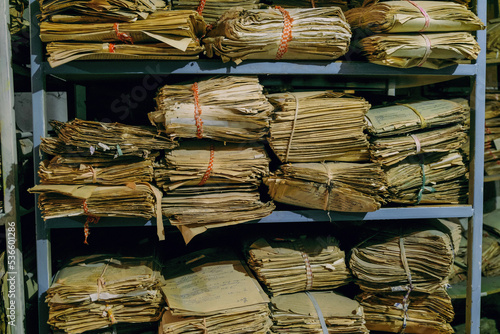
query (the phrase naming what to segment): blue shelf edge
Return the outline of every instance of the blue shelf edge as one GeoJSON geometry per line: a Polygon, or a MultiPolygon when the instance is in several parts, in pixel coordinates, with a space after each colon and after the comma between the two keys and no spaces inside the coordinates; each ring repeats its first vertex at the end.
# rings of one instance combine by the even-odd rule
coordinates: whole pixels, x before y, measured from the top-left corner
{"type": "MultiPolygon", "coordinates": [[[[442,218],[467,218],[473,216],[473,208],[469,205],[451,205],[449,206],[427,206],[411,207],[385,208],[372,212],[364,213],[328,212],[320,210],[275,211],[270,215],[259,220],[252,221],[247,223],[287,223],[349,221],[392,220],[390,219],[419,219],[442,218]]],[[[103,217],[94,227],[123,227],[146,226],[155,226],[157,220],[153,219],[148,220],[136,218],[103,217]]],[[[85,220],[84,216],[80,216],[45,220],[46,229],[71,228],[82,228],[85,220]]]]}
{"type": "Polygon", "coordinates": [[[390,76],[426,75],[431,76],[439,75],[460,76],[472,76],[477,74],[477,64],[459,64],[436,70],[416,67],[410,68],[398,68],[374,64],[368,62],[350,61],[269,61],[247,60],[236,66],[233,62],[225,63],[218,59],[203,59],[194,61],[97,61],[75,61],[53,68],[46,62],[42,63],[43,73],[58,76],[91,76],[100,75],[107,76],[111,75],[120,76],[167,74],[230,75],[234,74],[287,75],[316,75],[320,74],[329,75],[390,76]]]}

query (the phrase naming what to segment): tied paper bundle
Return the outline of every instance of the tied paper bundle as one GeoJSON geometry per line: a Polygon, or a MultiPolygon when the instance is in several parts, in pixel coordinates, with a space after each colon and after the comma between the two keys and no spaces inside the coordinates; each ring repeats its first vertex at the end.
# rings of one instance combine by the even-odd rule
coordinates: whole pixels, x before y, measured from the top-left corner
{"type": "Polygon", "coordinates": [[[30,192],[39,194],[38,205],[42,212],[43,220],[56,218],[80,216],[85,215],[87,219],[84,226],[85,244],[89,234],[89,223],[97,223],[101,217],[135,217],[149,219],[155,216],[157,220],[157,233],[160,240],[165,238],[161,212],[161,191],[148,183],[132,183],[122,186],[116,186],[49,184],[40,184],[27,190],[30,192]]]}
{"type": "Polygon", "coordinates": [[[500,18],[496,18],[489,21],[487,27],[487,40],[486,44],[487,50],[487,61],[493,63],[498,62],[500,57],[500,18]]]}
{"type": "Polygon", "coordinates": [[[206,138],[227,142],[253,142],[259,140],[268,133],[269,121],[269,116],[273,108],[263,93],[263,86],[259,84],[258,78],[250,76],[228,76],[208,79],[189,85],[166,85],[160,89],[156,98],[157,110],[148,114],[151,123],[157,127],[159,131],[164,133],[173,138],[206,138]]]}
{"type": "Polygon", "coordinates": [[[195,10],[202,15],[208,24],[214,24],[217,20],[220,17],[228,10],[236,7],[247,10],[262,8],[263,5],[260,4],[260,0],[226,0],[220,1],[208,0],[172,0],[172,6],[174,10],[195,10]]]}
{"type": "Polygon", "coordinates": [[[110,327],[119,323],[142,323],[158,321],[160,319],[163,300],[160,288],[161,277],[159,272],[154,266],[154,261],[150,258],[133,258],[111,257],[100,255],[94,255],[73,259],[69,265],[61,269],[54,278],[54,282],[47,291],[46,301],[49,307],[49,315],[48,324],[56,331],[62,331],[66,333],[82,333],[87,331],[110,327]]]}
{"type": "Polygon", "coordinates": [[[247,333],[266,334],[271,326],[269,315],[268,298],[257,281],[251,274],[249,269],[231,250],[210,248],[186,255],[170,261],[164,267],[166,282],[161,288],[168,305],[161,322],[159,333],[170,334],[193,333],[197,334],[210,333],[226,333],[230,334],[247,333]]]}
{"type": "Polygon", "coordinates": [[[233,61],[238,64],[246,59],[289,59],[311,59],[334,60],[345,54],[348,50],[351,37],[351,31],[342,11],[339,7],[303,8],[284,9],[279,7],[269,9],[245,10],[234,8],[225,13],[217,22],[213,30],[209,31],[203,41],[208,57],[220,56],[224,62],[233,61]]]}
{"type": "Polygon", "coordinates": [[[491,236],[483,237],[483,244],[482,249],[484,249],[482,256],[482,274],[487,277],[490,276],[500,276],[500,245],[497,239],[491,236]]]}
{"type": "Polygon", "coordinates": [[[315,239],[306,236],[295,239],[277,239],[271,240],[259,239],[249,246],[247,253],[247,262],[258,278],[273,296],[309,290],[330,290],[348,284],[351,277],[345,263],[345,256],[344,251],[340,250],[337,239],[329,238],[325,241],[319,242],[315,239]]]}
{"type": "Polygon", "coordinates": [[[368,29],[373,33],[397,33],[420,32],[439,32],[472,31],[481,30],[486,27],[477,16],[464,5],[449,1],[389,1],[379,2],[365,1],[365,4],[361,7],[348,10],[344,15],[352,28],[357,28],[368,29]]]}
{"type": "MultiPolygon", "coordinates": [[[[347,10],[348,2],[347,0],[273,0],[272,3],[277,6],[280,6],[284,8],[296,8],[294,7],[304,8],[313,7],[311,8],[320,7],[330,7],[335,6],[339,7],[343,10],[347,10]]],[[[349,5],[352,6],[353,1],[349,1],[349,5]]]]}
{"type": "Polygon", "coordinates": [[[366,238],[351,250],[349,266],[353,274],[357,279],[357,283],[363,291],[377,293],[391,293],[404,291],[408,293],[414,292],[431,293],[446,286],[448,277],[452,268],[455,250],[458,250],[460,241],[460,225],[446,220],[433,220],[431,221],[421,221],[416,224],[404,225],[400,222],[386,223],[382,226],[370,225],[365,228],[362,237],[366,238]]]}
{"type": "Polygon", "coordinates": [[[378,210],[381,206],[387,193],[387,183],[385,174],[379,165],[374,163],[298,163],[282,165],[278,171],[269,177],[264,179],[264,183],[269,187],[269,195],[276,201],[288,204],[314,209],[319,209],[327,211],[358,212],[369,212],[378,210]]]}
{"type": "Polygon", "coordinates": [[[331,291],[327,292],[303,292],[272,297],[271,299],[272,309],[271,316],[274,323],[271,328],[273,333],[297,333],[301,334],[312,333],[323,333],[364,334],[369,332],[365,325],[364,314],[363,309],[358,302],[342,295],[331,291]]]}
{"type": "Polygon", "coordinates": [[[493,175],[500,174],[500,107],[499,94],[495,92],[486,93],[485,118],[485,150],[484,159],[485,171],[487,175],[493,175]]]}
{"type": "Polygon", "coordinates": [[[400,68],[421,67],[432,69],[438,69],[477,59],[480,49],[479,45],[473,36],[468,32],[447,32],[445,33],[407,34],[377,34],[363,38],[359,42],[364,53],[370,62],[377,64],[400,68]]]}
{"type": "Polygon", "coordinates": [[[438,127],[455,123],[462,123],[466,121],[470,109],[466,100],[462,99],[446,100],[442,98],[437,100],[432,100],[393,105],[392,106],[372,108],[366,113],[366,117],[368,124],[367,128],[370,134],[378,137],[398,135],[429,128],[438,127]]]}
{"type": "Polygon", "coordinates": [[[188,60],[197,59],[203,49],[198,40],[206,31],[204,19],[197,12],[191,11],[163,11],[151,15],[147,19],[129,23],[97,23],[93,24],[83,23],[64,23],[42,22],[40,26],[40,36],[43,42],[50,42],[47,46],[49,64],[53,67],[75,60],[110,59],[160,59],[169,60],[184,59],[188,60]]]}
{"type": "Polygon", "coordinates": [[[81,22],[91,23],[108,22],[131,22],[142,19],[146,19],[149,14],[161,9],[166,9],[168,5],[162,0],[140,0],[136,1],[124,0],[117,1],[117,0],[92,1],[86,0],[39,0],[41,13],[39,17],[41,21],[46,21],[70,23],[81,22]]]}
{"type": "Polygon", "coordinates": [[[461,124],[457,124],[451,126],[424,131],[416,132],[406,135],[387,137],[381,137],[373,140],[370,146],[372,160],[385,166],[392,166],[400,162],[409,157],[413,157],[420,154],[427,153],[432,153],[447,152],[460,149],[466,143],[468,138],[467,131],[467,127],[461,124]]]}
{"type": "MultiPolygon", "coordinates": [[[[135,126],[116,123],[105,123],[75,119],[66,123],[57,121],[51,121],[50,124],[56,132],[60,141],[67,145],[86,150],[92,155],[99,151],[99,154],[111,157],[130,156],[146,157],[150,154],[152,149],[158,150],[171,149],[176,147],[177,143],[171,139],[158,135],[154,128],[143,126],[135,126]]],[[[56,146],[60,143],[54,143],[56,146]]]]}
{"type": "Polygon", "coordinates": [[[200,186],[200,192],[203,192],[204,186],[212,187],[233,185],[235,190],[240,185],[253,185],[257,186],[261,183],[261,179],[269,174],[269,164],[270,160],[263,145],[251,143],[240,144],[203,141],[188,141],[181,143],[180,147],[166,153],[165,161],[155,164],[154,172],[156,184],[168,193],[180,187],[193,187],[200,186]]]}
{"type": "Polygon", "coordinates": [[[68,159],[60,156],[56,156],[50,160],[45,160],[40,163],[38,173],[41,184],[90,184],[88,183],[107,185],[121,185],[129,183],[152,182],[153,178],[153,164],[151,160],[144,160],[140,161],[117,159],[122,161],[119,163],[108,158],[108,161],[98,162],[91,158],[85,163],[75,164],[64,162],[68,159]]]}
{"type": "Polygon", "coordinates": [[[462,155],[458,151],[453,151],[449,153],[428,155],[421,159],[414,158],[410,158],[386,170],[387,179],[389,185],[390,201],[403,204],[466,204],[468,197],[468,168],[464,163],[462,155]]]}
{"type": "Polygon", "coordinates": [[[365,115],[371,105],[362,98],[329,91],[321,92],[305,92],[272,94],[267,96],[272,104],[276,107],[270,126],[270,136],[268,140],[271,148],[282,162],[306,162],[339,161],[356,162],[369,160],[368,143],[366,135],[363,131],[366,126],[365,115]]]}
{"type": "Polygon", "coordinates": [[[430,294],[418,293],[412,293],[409,297],[410,302],[404,303],[405,293],[381,294],[377,294],[369,292],[365,292],[355,297],[360,303],[364,310],[366,326],[370,331],[376,331],[398,333],[439,334],[450,334],[454,332],[450,324],[454,317],[454,311],[451,299],[446,291],[442,288],[430,294]]]}

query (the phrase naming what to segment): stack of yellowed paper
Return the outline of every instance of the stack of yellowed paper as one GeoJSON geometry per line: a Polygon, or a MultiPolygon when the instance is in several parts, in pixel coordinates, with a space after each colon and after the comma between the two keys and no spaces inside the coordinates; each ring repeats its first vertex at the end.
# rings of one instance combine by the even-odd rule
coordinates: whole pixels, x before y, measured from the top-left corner
{"type": "Polygon", "coordinates": [[[272,202],[265,203],[261,201],[258,189],[262,179],[269,174],[269,164],[270,160],[263,145],[256,143],[225,143],[206,140],[183,141],[179,148],[170,151],[165,154],[165,159],[155,164],[154,171],[156,182],[166,193],[162,201],[162,211],[172,224],[180,229],[186,242],[190,241],[194,236],[212,227],[219,227],[237,224],[262,218],[269,215],[275,207],[272,202]]]}
{"type": "Polygon", "coordinates": [[[250,333],[267,334],[272,322],[269,317],[269,299],[246,265],[231,250],[215,249],[206,249],[177,258],[166,263],[164,270],[166,281],[161,289],[167,302],[167,307],[160,324],[159,333],[169,334],[194,333],[227,333],[231,334],[242,333],[250,333]]]}
{"type": "Polygon", "coordinates": [[[273,108],[263,93],[263,86],[259,84],[258,78],[253,76],[227,76],[204,80],[188,85],[166,85],[160,89],[156,98],[157,107],[155,111],[148,114],[151,123],[157,126],[159,131],[165,133],[172,138],[206,138],[226,142],[254,142],[264,137],[268,132],[270,114],[273,108]]]}
{"type": "Polygon", "coordinates": [[[418,67],[437,69],[463,62],[468,62],[477,58],[480,48],[474,37],[470,32],[485,29],[484,25],[478,17],[464,5],[453,2],[443,1],[396,1],[374,2],[368,1],[365,5],[359,8],[353,8],[346,12],[346,18],[351,27],[363,29],[364,36],[359,42],[363,52],[372,63],[401,68],[418,67]]]}
{"type": "Polygon", "coordinates": [[[349,266],[363,292],[356,298],[364,308],[365,312],[366,325],[369,330],[399,333],[403,331],[409,333],[452,333],[450,324],[454,315],[450,299],[445,289],[448,284],[448,277],[451,272],[455,255],[459,248],[461,227],[460,223],[447,220],[436,220],[420,221],[410,225],[398,221],[385,223],[384,226],[373,224],[365,227],[359,235],[361,242],[352,248],[349,266]]]}
{"type": "Polygon", "coordinates": [[[151,258],[127,258],[95,255],[75,259],[57,273],[51,286],[47,291],[46,301],[49,307],[48,324],[56,331],[62,331],[66,333],[78,333],[105,328],[120,323],[142,323],[159,321],[164,302],[160,291],[161,275],[151,258]]]}
{"type": "Polygon", "coordinates": [[[335,6],[339,7],[343,10],[347,9],[348,4],[352,6],[352,1],[342,0],[272,0],[273,5],[280,6],[284,8],[305,8],[326,7],[330,7],[335,6]]]}
{"type": "Polygon", "coordinates": [[[494,18],[488,22],[487,29],[487,40],[486,44],[487,50],[487,61],[493,63],[500,62],[500,18],[494,18]]]}
{"type": "MultiPolygon", "coordinates": [[[[159,135],[154,128],[143,126],[135,126],[116,123],[107,123],[75,119],[68,122],[51,121],[50,123],[55,130],[59,139],[62,143],[88,151],[92,155],[98,152],[105,156],[112,157],[131,156],[146,157],[154,150],[174,149],[178,144],[173,140],[164,136],[159,135]]],[[[49,141],[55,146],[62,144],[59,142],[49,141]]]]}
{"type": "Polygon", "coordinates": [[[480,50],[479,45],[472,34],[468,32],[448,32],[444,33],[406,34],[377,34],[363,38],[359,42],[369,62],[376,64],[401,68],[420,67],[432,69],[440,69],[445,67],[462,63],[470,63],[471,60],[476,60],[480,50]]]}
{"type": "Polygon", "coordinates": [[[154,177],[157,185],[168,193],[174,191],[180,187],[199,187],[200,193],[206,188],[223,186],[224,187],[232,186],[235,190],[240,186],[253,185],[257,186],[261,183],[261,179],[269,174],[269,166],[270,160],[263,145],[256,143],[225,143],[206,140],[208,141],[183,141],[177,149],[166,152],[165,159],[154,165],[154,177]],[[211,162],[210,175],[205,178],[211,162]]]}
{"type": "Polygon", "coordinates": [[[262,8],[263,4],[260,4],[260,0],[222,0],[224,1],[206,0],[202,1],[198,0],[172,0],[172,8],[175,10],[195,10],[203,16],[208,25],[216,22],[218,18],[222,16],[228,9],[235,7],[241,8],[246,10],[262,8]]]}
{"type": "Polygon", "coordinates": [[[42,41],[48,43],[47,47],[48,59],[50,66],[55,67],[74,60],[113,59],[165,59],[169,60],[180,59],[198,59],[198,55],[203,52],[203,48],[200,44],[199,39],[206,31],[206,26],[202,16],[196,12],[184,10],[185,11],[159,11],[150,15],[147,19],[121,23],[112,22],[106,23],[70,23],[40,22],[40,36],[42,41]]]}
{"type": "Polygon", "coordinates": [[[388,1],[378,2],[366,1],[366,5],[361,7],[348,10],[344,15],[352,28],[357,28],[368,29],[373,33],[403,33],[424,31],[429,32],[439,32],[474,31],[484,29],[484,25],[476,15],[464,5],[455,2],[445,1],[388,1]]]}
{"type": "Polygon", "coordinates": [[[441,99],[398,104],[386,107],[372,108],[367,112],[366,117],[368,124],[368,130],[372,136],[370,151],[372,160],[386,166],[390,166],[402,161],[406,158],[427,153],[447,152],[462,148],[467,141],[467,133],[468,127],[466,123],[470,109],[466,100],[462,99],[446,100],[441,99]]]}
{"type": "Polygon", "coordinates": [[[387,182],[385,174],[380,166],[374,163],[356,163],[331,162],[327,163],[299,163],[282,165],[279,170],[263,181],[269,188],[269,194],[274,201],[309,208],[330,211],[357,212],[370,212],[379,209],[385,201],[384,197],[387,195],[387,182]]]}
{"type": "Polygon", "coordinates": [[[350,280],[351,276],[346,266],[344,252],[339,247],[338,241],[333,238],[321,242],[311,237],[304,237],[293,239],[259,239],[249,246],[247,253],[247,262],[258,278],[273,296],[311,290],[330,290],[347,284],[350,280]]]}
{"type": "Polygon", "coordinates": [[[429,155],[422,159],[416,158],[409,158],[387,169],[386,170],[390,200],[395,203],[410,204],[463,204],[467,202],[468,198],[468,168],[465,164],[462,155],[456,151],[446,153],[429,155]]]}
{"type": "Polygon", "coordinates": [[[299,59],[313,59],[334,60],[347,53],[350,42],[351,34],[349,25],[346,21],[342,10],[338,7],[304,8],[295,8],[287,9],[270,7],[266,9],[246,10],[234,8],[226,12],[217,22],[213,30],[209,31],[203,41],[206,48],[206,52],[209,57],[220,56],[224,62],[233,61],[237,64],[246,59],[282,59],[286,60],[299,59]]]}
{"type": "Polygon", "coordinates": [[[169,8],[164,0],[140,0],[136,1],[124,0],[119,1],[115,0],[107,0],[98,2],[85,0],[39,0],[41,13],[39,18],[44,21],[71,23],[80,22],[92,23],[107,22],[132,22],[138,20],[145,19],[152,13],[158,10],[169,8]]]}
{"type": "Polygon", "coordinates": [[[486,236],[488,237],[483,237],[483,241],[482,248],[483,249],[482,256],[482,274],[485,276],[500,276],[500,245],[497,239],[491,236],[486,236]]]}
{"type": "Polygon", "coordinates": [[[90,184],[113,185],[122,185],[130,183],[153,182],[153,162],[150,160],[128,159],[116,159],[119,161],[114,161],[109,158],[103,161],[89,157],[86,162],[71,163],[68,158],[61,156],[56,156],[51,159],[42,161],[39,166],[38,173],[41,183],[46,184],[90,184]]]}
{"type": "MultiPolygon", "coordinates": [[[[26,14],[25,16],[25,10],[27,13],[29,6],[29,2],[25,0],[11,0],[7,3],[9,3],[9,12],[10,16],[9,29],[11,35],[14,35],[24,31],[27,32],[29,28],[29,20],[26,14]]],[[[11,36],[13,42],[16,40],[14,36],[11,36]]]]}
{"type": "Polygon", "coordinates": [[[271,316],[274,323],[271,329],[273,333],[298,333],[302,334],[311,333],[340,333],[361,334],[370,333],[365,325],[363,307],[356,301],[332,291],[316,292],[302,292],[271,297],[272,312],[271,316]]]}
{"type": "Polygon", "coordinates": [[[349,266],[353,274],[357,279],[356,283],[365,291],[377,293],[388,293],[396,291],[415,291],[429,293],[446,286],[449,273],[453,264],[454,253],[459,247],[459,237],[460,225],[446,220],[434,220],[429,222],[421,221],[417,224],[405,225],[400,222],[388,223],[382,227],[374,225],[366,226],[366,238],[351,250],[349,266]]]}
{"type": "Polygon", "coordinates": [[[491,92],[486,94],[485,117],[485,148],[484,159],[485,171],[487,175],[495,175],[500,174],[500,100],[500,95],[496,92],[491,92]]]}
{"type": "Polygon", "coordinates": [[[356,162],[369,160],[368,141],[364,130],[366,126],[365,115],[371,106],[365,99],[331,91],[318,91],[314,92],[279,93],[267,95],[270,101],[276,107],[271,121],[269,143],[274,152],[282,162],[306,162],[339,161],[356,162]]]}
{"type": "Polygon", "coordinates": [[[377,294],[370,292],[364,292],[356,297],[365,311],[366,326],[370,331],[400,333],[419,333],[450,334],[455,333],[450,324],[454,317],[454,312],[451,300],[445,289],[442,288],[430,294],[420,293],[412,293],[409,297],[410,302],[405,304],[401,302],[405,297],[405,293],[381,294],[377,294]]]}

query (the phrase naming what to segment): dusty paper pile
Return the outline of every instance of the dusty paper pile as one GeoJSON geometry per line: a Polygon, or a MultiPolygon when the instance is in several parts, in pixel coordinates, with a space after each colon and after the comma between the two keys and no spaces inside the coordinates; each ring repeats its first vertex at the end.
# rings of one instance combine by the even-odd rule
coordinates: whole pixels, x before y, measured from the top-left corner
{"type": "Polygon", "coordinates": [[[75,119],[68,122],[51,121],[50,123],[56,132],[59,139],[66,145],[74,146],[86,150],[92,155],[98,152],[110,157],[130,156],[147,157],[154,148],[154,150],[173,149],[178,145],[174,140],[158,135],[154,128],[143,126],[135,126],[116,123],[107,123],[75,119]]]}
{"type": "Polygon", "coordinates": [[[99,255],[93,255],[73,259],[71,263],[60,270],[56,275],[53,283],[47,291],[46,301],[49,307],[49,316],[48,323],[54,330],[69,333],[78,333],[105,328],[118,323],[141,323],[159,321],[161,314],[163,300],[160,290],[161,275],[151,258],[128,258],[99,255]]]}
{"type": "Polygon", "coordinates": [[[484,159],[485,171],[487,175],[495,175],[500,174],[500,103],[499,99],[500,95],[496,92],[491,92],[486,94],[485,117],[485,148],[484,159]]]}
{"type": "Polygon", "coordinates": [[[167,60],[186,59],[198,59],[198,55],[203,52],[203,48],[200,44],[199,39],[206,31],[204,20],[196,11],[160,11],[150,15],[147,19],[121,23],[66,23],[40,22],[40,36],[43,42],[48,43],[47,47],[48,59],[50,66],[55,67],[74,60],[113,59],[163,59],[167,60]]]}
{"type": "Polygon", "coordinates": [[[194,0],[172,0],[172,8],[175,10],[195,10],[203,16],[208,25],[216,22],[218,18],[222,16],[225,12],[231,8],[237,7],[246,10],[262,8],[263,4],[260,4],[260,0],[226,0],[220,1],[210,0],[206,1],[194,0]]]}
{"type": "Polygon", "coordinates": [[[99,2],[83,0],[39,0],[41,13],[39,17],[41,21],[46,21],[70,23],[81,22],[91,23],[108,22],[132,22],[138,20],[147,18],[152,13],[158,10],[167,8],[167,4],[162,0],[140,0],[136,1],[124,0],[108,0],[99,2]]]}
{"type": "Polygon", "coordinates": [[[430,294],[420,293],[412,293],[409,297],[410,302],[405,303],[400,302],[406,298],[405,292],[394,293],[390,295],[386,294],[378,294],[370,292],[364,292],[356,297],[363,308],[367,327],[371,331],[377,331],[399,333],[403,332],[407,333],[450,334],[454,332],[450,324],[454,317],[454,311],[451,299],[444,288],[440,289],[430,294]]]}
{"type": "Polygon", "coordinates": [[[401,68],[420,67],[434,69],[438,69],[464,62],[477,59],[480,49],[479,45],[471,33],[467,32],[447,32],[443,33],[407,34],[377,34],[363,38],[359,42],[362,48],[364,54],[371,63],[401,68]]]}
{"type": "Polygon", "coordinates": [[[247,263],[259,279],[273,296],[309,290],[330,290],[347,284],[350,280],[351,276],[345,264],[345,254],[339,247],[338,241],[332,237],[321,242],[311,237],[304,236],[296,239],[258,239],[247,248],[247,263]]]}
{"type": "Polygon", "coordinates": [[[348,10],[344,15],[352,28],[357,28],[368,29],[373,33],[397,33],[418,32],[422,31],[431,32],[466,31],[473,31],[485,29],[485,26],[477,16],[464,5],[458,3],[447,1],[387,1],[379,2],[365,1],[365,5],[361,7],[348,10]]]}
{"type": "Polygon", "coordinates": [[[273,108],[262,92],[264,87],[259,84],[258,78],[251,76],[227,76],[205,80],[189,85],[166,85],[160,89],[156,98],[157,107],[155,111],[148,114],[150,121],[162,132],[173,138],[205,138],[231,142],[253,142],[259,140],[267,134],[269,125],[269,116],[273,108]]]}
{"type": "Polygon", "coordinates": [[[163,272],[167,280],[161,289],[167,302],[167,307],[160,324],[159,333],[169,334],[192,333],[256,333],[263,334],[267,333],[271,325],[269,315],[270,311],[268,305],[269,299],[243,262],[230,250],[213,248],[200,251],[174,259],[166,263],[163,272]]]}
{"type": "Polygon", "coordinates": [[[450,323],[454,316],[451,301],[445,289],[448,284],[448,277],[452,269],[455,252],[459,250],[461,226],[451,221],[437,220],[420,221],[416,224],[409,225],[404,222],[387,222],[382,226],[373,224],[369,225],[359,234],[361,242],[351,249],[350,267],[362,291],[357,297],[365,311],[366,326],[370,330],[399,333],[453,333],[450,323]]]}
{"type": "Polygon", "coordinates": [[[498,62],[500,57],[500,18],[496,18],[489,21],[487,27],[487,40],[486,44],[487,50],[487,61],[492,62],[498,62]]]}
{"type": "Polygon", "coordinates": [[[374,163],[356,163],[330,162],[328,163],[299,163],[282,165],[278,171],[265,178],[264,182],[269,188],[269,194],[275,201],[298,206],[329,211],[358,212],[371,212],[380,208],[387,193],[387,180],[381,167],[374,163]]]}
{"type": "Polygon", "coordinates": [[[371,106],[365,99],[329,91],[282,93],[266,95],[270,102],[276,107],[270,125],[269,143],[274,152],[282,162],[305,162],[338,161],[356,162],[369,160],[369,156],[367,136],[363,131],[366,127],[365,115],[371,106]]]}
{"type": "Polygon", "coordinates": [[[213,30],[209,31],[203,41],[208,57],[220,56],[224,62],[232,61],[239,63],[246,59],[313,59],[334,60],[345,54],[348,50],[351,36],[350,28],[344,17],[342,10],[338,7],[304,8],[293,8],[288,10],[278,7],[269,9],[245,10],[234,8],[226,12],[217,22],[213,30]]]}
{"type": "Polygon", "coordinates": [[[155,165],[155,179],[157,183],[166,193],[162,200],[162,213],[169,218],[171,224],[178,227],[181,231],[186,242],[190,240],[196,235],[205,231],[209,228],[232,225],[262,218],[269,215],[275,207],[272,202],[265,203],[261,201],[258,189],[262,178],[269,174],[269,159],[263,145],[255,143],[223,143],[206,140],[182,142],[180,147],[166,153],[165,160],[155,165]]]}
{"type": "Polygon", "coordinates": [[[467,141],[467,134],[468,126],[466,122],[470,110],[467,100],[463,99],[446,100],[441,99],[398,104],[386,107],[372,108],[367,112],[366,117],[368,124],[368,130],[371,135],[370,153],[372,160],[386,166],[391,166],[402,161],[406,158],[427,153],[446,152],[460,149],[467,141]]]}
{"type": "Polygon", "coordinates": [[[463,204],[467,203],[468,197],[468,168],[465,164],[462,155],[456,151],[452,151],[447,153],[428,155],[423,158],[409,158],[387,169],[386,172],[388,184],[388,189],[390,194],[389,200],[395,203],[410,204],[437,204],[441,203],[452,204],[463,204]]]}
{"type": "Polygon", "coordinates": [[[352,6],[352,1],[342,0],[272,0],[273,5],[280,6],[284,8],[294,8],[296,7],[301,8],[330,7],[334,6],[339,7],[343,10],[346,10],[348,5],[352,6]]]}
{"type": "Polygon", "coordinates": [[[332,291],[324,292],[303,292],[272,297],[271,300],[272,309],[271,316],[274,323],[271,329],[273,333],[298,333],[302,334],[311,333],[341,333],[360,334],[369,333],[365,325],[363,309],[358,302],[349,298],[336,293],[332,291]]]}

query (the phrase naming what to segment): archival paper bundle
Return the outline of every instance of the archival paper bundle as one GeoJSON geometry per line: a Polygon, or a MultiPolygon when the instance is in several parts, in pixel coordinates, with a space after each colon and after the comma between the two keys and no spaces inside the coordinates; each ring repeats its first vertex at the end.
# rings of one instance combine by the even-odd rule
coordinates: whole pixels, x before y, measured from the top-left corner
{"type": "Polygon", "coordinates": [[[215,26],[202,40],[208,57],[220,56],[223,62],[233,61],[237,64],[246,59],[281,59],[285,60],[302,59],[311,59],[334,60],[345,54],[348,50],[351,37],[351,30],[340,7],[296,8],[286,9],[269,7],[268,9],[245,10],[234,8],[226,12],[217,22],[215,26]]]}
{"type": "Polygon", "coordinates": [[[282,165],[279,170],[263,181],[269,188],[269,194],[275,201],[298,206],[329,211],[360,212],[369,212],[377,210],[385,202],[384,198],[387,194],[387,180],[381,167],[374,163],[338,163],[331,162],[327,163],[299,163],[282,165]]]}
{"type": "Polygon", "coordinates": [[[293,92],[281,93],[266,95],[275,108],[270,125],[269,145],[282,162],[306,162],[339,161],[356,162],[369,160],[368,143],[367,136],[363,131],[366,127],[365,115],[371,106],[365,99],[331,91],[318,91],[314,92],[293,92]]]}
{"type": "Polygon", "coordinates": [[[157,110],[148,114],[150,121],[162,132],[173,138],[205,138],[228,142],[254,142],[267,135],[269,126],[269,117],[273,108],[263,93],[263,86],[259,84],[258,78],[253,76],[228,76],[208,79],[187,85],[166,85],[160,89],[156,98],[157,110]]]}
{"type": "Polygon", "coordinates": [[[220,17],[228,10],[235,7],[247,10],[262,8],[266,5],[260,4],[260,0],[225,0],[221,1],[209,0],[204,1],[194,0],[172,0],[172,8],[175,10],[197,10],[201,14],[202,14],[207,24],[214,24],[217,20],[220,17]]]}
{"type": "Polygon", "coordinates": [[[297,238],[258,239],[250,245],[246,251],[248,265],[254,272],[256,276],[266,287],[272,296],[310,290],[330,290],[347,284],[350,280],[351,276],[346,266],[344,252],[339,247],[338,241],[334,238],[323,239],[319,241],[314,238],[305,236],[297,238]]]}
{"type": "Polygon", "coordinates": [[[91,255],[73,259],[71,263],[64,267],[57,273],[51,286],[47,291],[46,300],[49,307],[48,323],[53,329],[70,333],[79,333],[109,327],[118,323],[138,323],[158,321],[161,315],[162,304],[164,303],[160,289],[161,277],[151,258],[128,258],[99,255],[91,255]]]}

